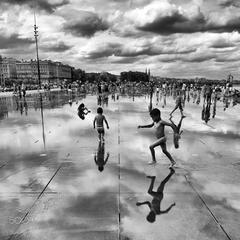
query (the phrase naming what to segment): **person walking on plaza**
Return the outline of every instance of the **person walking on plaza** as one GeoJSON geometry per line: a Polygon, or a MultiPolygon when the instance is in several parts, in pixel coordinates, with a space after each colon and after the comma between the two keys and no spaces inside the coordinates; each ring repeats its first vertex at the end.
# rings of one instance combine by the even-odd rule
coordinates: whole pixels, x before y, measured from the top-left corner
{"type": "Polygon", "coordinates": [[[94,130],[97,123],[97,129],[99,140],[99,141],[103,141],[104,143],[104,133],[105,135],[104,127],[104,123],[103,123],[104,121],[107,127],[108,130],[109,128],[109,126],[107,121],[104,115],[103,116],[103,111],[102,107],[98,107],[97,110],[97,114],[94,119],[93,124],[94,130]]]}
{"type": "Polygon", "coordinates": [[[177,96],[176,100],[176,104],[174,108],[170,114],[171,117],[172,115],[175,111],[176,110],[179,108],[181,115],[182,116],[184,116],[185,117],[183,113],[183,101],[182,94],[178,95],[180,96],[177,96]]]}
{"type": "Polygon", "coordinates": [[[153,189],[156,177],[154,176],[147,176],[147,178],[151,179],[151,182],[148,190],[148,194],[152,196],[153,198],[151,202],[147,201],[143,202],[137,202],[136,205],[139,206],[144,205],[148,205],[150,211],[146,218],[148,222],[152,223],[155,222],[156,218],[156,215],[166,214],[167,213],[176,205],[175,202],[169,206],[166,210],[161,210],[161,203],[163,199],[164,195],[163,193],[165,185],[170,179],[171,177],[175,172],[173,169],[170,169],[170,172],[166,178],[162,181],[157,190],[158,191],[153,191],[153,189]]]}
{"type": "Polygon", "coordinates": [[[140,128],[150,128],[154,126],[155,126],[155,134],[157,139],[158,140],[149,146],[151,153],[152,157],[152,161],[148,163],[150,164],[154,164],[156,163],[155,152],[154,148],[158,146],[159,146],[162,148],[162,152],[167,156],[171,163],[169,167],[170,168],[172,168],[176,163],[169,152],[167,150],[166,140],[167,141],[165,134],[165,126],[168,126],[173,127],[172,124],[162,120],[161,117],[161,113],[159,109],[155,108],[151,110],[150,115],[153,121],[153,123],[148,125],[140,126],[137,127],[140,128]]]}

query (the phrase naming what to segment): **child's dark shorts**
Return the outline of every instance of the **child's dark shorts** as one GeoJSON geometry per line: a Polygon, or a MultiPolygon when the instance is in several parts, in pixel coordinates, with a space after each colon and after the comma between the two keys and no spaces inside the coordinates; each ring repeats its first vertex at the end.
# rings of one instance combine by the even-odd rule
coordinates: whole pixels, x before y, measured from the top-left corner
{"type": "Polygon", "coordinates": [[[97,127],[97,130],[99,134],[104,134],[104,127],[97,127]]]}

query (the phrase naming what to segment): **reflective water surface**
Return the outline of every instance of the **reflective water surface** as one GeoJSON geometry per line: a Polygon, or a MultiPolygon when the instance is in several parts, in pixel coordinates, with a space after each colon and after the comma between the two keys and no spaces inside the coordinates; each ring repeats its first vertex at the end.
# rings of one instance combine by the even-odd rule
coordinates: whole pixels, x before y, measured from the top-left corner
{"type": "MultiPolygon", "coordinates": [[[[239,187],[240,169],[240,114],[240,106],[235,99],[215,99],[210,103],[203,100],[202,96],[196,92],[189,92],[183,105],[186,118],[182,119],[181,127],[182,133],[176,149],[173,139],[173,131],[166,127],[167,147],[177,164],[174,172],[168,169],[169,161],[160,148],[156,150],[157,165],[147,165],[151,157],[149,146],[155,140],[154,129],[137,129],[137,126],[152,123],[148,108],[160,108],[163,119],[169,122],[169,114],[175,106],[175,97],[160,93],[154,93],[151,98],[147,95],[133,92],[100,96],[79,94],[70,95],[64,92],[52,92],[27,96],[24,100],[14,97],[0,98],[0,211],[0,239],[55,239],[59,240],[72,239],[129,239],[203,240],[240,239],[240,191],[239,187]],[[99,142],[97,132],[93,128],[93,122],[98,105],[102,106],[110,128],[105,130],[105,142],[99,142]],[[78,107],[82,102],[89,111],[79,116],[78,107]]],[[[172,120],[177,126],[181,118],[180,111],[175,110],[172,120]]]]}

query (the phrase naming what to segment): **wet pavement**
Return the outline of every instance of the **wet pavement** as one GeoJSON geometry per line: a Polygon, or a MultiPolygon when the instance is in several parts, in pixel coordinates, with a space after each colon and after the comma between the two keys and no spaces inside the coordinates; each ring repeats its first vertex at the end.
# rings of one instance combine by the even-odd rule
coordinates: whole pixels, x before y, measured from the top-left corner
{"type": "MultiPolygon", "coordinates": [[[[212,111],[208,123],[202,120],[203,100],[197,105],[191,97],[185,103],[184,113],[188,116],[182,122],[183,133],[178,150],[174,147],[172,130],[166,127],[167,147],[177,163],[174,174],[168,169],[169,161],[160,149],[156,149],[157,165],[147,165],[151,158],[149,146],[155,140],[154,129],[137,129],[137,126],[151,123],[148,110],[150,100],[147,95],[111,95],[102,102],[104,113],[109,123],[110,129],[106,131],[105,144],[99,144],[97,133],[93,128],[93,121],[99,101],[96,95],[75,94],[71,96],[64,92],[42,93],[42,98],[37,94],[27,96],[25,100],[14,97],[0,98],[0,211],[0,239],[42,239],[70,240],[89,239],[155,240],[159,239],[168,240],[207,240],[240,239],[240,191],[239,187],[240,169],[240,116],[240,105],[232,106],[230,101],[228,108],[224,110],[225,102],[217,101],[215,110],[216,114],[212,119],[212,111]],[[155,199],[148,192],[151,181],[161,207],[152,224],[146,218],[150,211],[147,203],[155,199]],[[83,102],[90,111],[83,121],[77,114],[78,105],[83,102]],[[135,203],[146,203],[137,207],[135,203]],[[146,176],[155,176],[154,180],[146,176]],[[104,170],[99,170],[100,165],[104,170]]],[[[163,119],[168,121],[169,114],[174,107],[175,101],[172,96],[161,96],[157,99],[154,93],[151,106],[161,109],[163,119]]],[[[180,119],[180,114],[178,109],[174,114],[173,121],[177,123],[180,119]]]]}

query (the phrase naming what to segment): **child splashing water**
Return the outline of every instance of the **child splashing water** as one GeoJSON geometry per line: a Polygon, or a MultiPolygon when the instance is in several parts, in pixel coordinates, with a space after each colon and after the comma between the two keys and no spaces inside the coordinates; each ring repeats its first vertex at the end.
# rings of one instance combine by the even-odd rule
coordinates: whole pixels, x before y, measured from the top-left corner
{"type": "Polygon", "coordinates": [[[150,164],[154,164],[156,163],[155,152],[154,148],[158,146],[159,146],[162,148],[162,152],[167,156],[171,163],[169,167],[169,168],[173,168],[176,163],[169,152],[167,150],[166,142],[167,140],[165,136],[165,126],[169,126],[173,128],[172,124],[162,120],[161,117],[161,113],[159,109],[155,108],[150,112],[151,119],[152,117],[153,123],[151,124],[142,126],[138,126],[138,128],[150,128],[154,126],[155,126],[155,133],[156,137],[158,140],[149,146],[151,153],[152,157],[152,161],[148,163],[150,164]]]}

